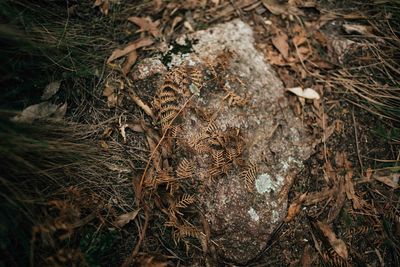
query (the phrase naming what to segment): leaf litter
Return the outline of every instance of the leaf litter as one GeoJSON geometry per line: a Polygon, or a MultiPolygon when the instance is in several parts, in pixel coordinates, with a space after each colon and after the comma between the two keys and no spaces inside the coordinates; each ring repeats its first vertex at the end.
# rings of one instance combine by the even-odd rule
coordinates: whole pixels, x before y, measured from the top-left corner
{"type": "MultiPolygon", "coordinates": [[[[321,213],[308,213],[318,218],[316,225],[336,254],[346,261],[351,260],[352,248],[348,249],[346,242],[339,238],[331,226],[332,222],[340,219],[341,213],[350,211],[346,204],[348,200],[352,204],[350,213],[355,216],[353,212],[360,210],[373,213],[363,199],[366,191],[360,191],[355,180],[359,174],[353,167],[346,153],[333,151],[326,143],[329,137],[338,133],[336,121],[332,121],[328,111],[334,109],[334,104],[325,102],[324,99],[334,87],[328,82],[322,81],[326,69],[331,69],[337,61],[341,62],[344,55],[353,48],[351,39],[336,39],[325,35],[320,29],[339,18],[353,20],[362,17],[356,14],[339,15],[322,11],[316,20],[305,21],[306,30],[299,26],[294,18],[297,16],[304,17],[307,13],[305,8],[319,8],[314,1],[239,1],[234,5],[226,1],[212,1],[212,5],[218,12],[209,12],[214,20],[226,19],[248,13],[255,17],[266,17],[274,25],[279,25],[279,29],[272,30],[273,34],[259,47],[265,51],[267,60],[275,66],[283,81],[289,84],[287,91],[293,93],[291,104],[301,118],[315,134],[315,139],[323,144],[320,159],[325,162],[320,182],[322,186],[316,191],[298,192],[296,199],[291,203],[285,220],[287,224],[293,224],[302,218],[305,208],[322,204],[321,213]],[[316,51],[315,46],[323,49],[329,59],[321,57],[316,51]],[[322,102],[324,105],[310,106],[322,102]],[[329,162],[333,155],[335,161],[329,162]],[[304,103],[304,99],[313,100],[304,103]]],[[[196,24],[187,19],[187,14],[179,13],[186,8],[198,8],[206,5],[196,1],[185,7],[180,3],[171,2],[169,7],[161,1],[154,1],[159,11],[164,10],[168,19],[153,21],[146,13],[139,16],[131,16],[127,19],[140,28],[137,33],[141,34],[137,40],[113,51],[107,61],[109,65],[118,59],[125,58],[121,68],[123,74],[127,77],[138,58],[141,48],[149,47],[154,48],[158,41],[155,39],[163,37],[164,23],[170,23],[170,31],[167,35],[172,35],[176,28],[190,32],[196,30],[196,24]]],[[[149,127],[143,122],[133,122],[119,123],[118,127],[124,143],[128,143],[130,139],[129,129],[138,134],[144,134],[154,165],[150,167],[145,178],[147,185],[154,181],[158,167],[170,164],[171,156],[160,143],[163,139],[149,127]]],[[[29,107],[21,113],[19,121],[31,122],[39,118],[54,117],[61,117],[65,114],[66,104],[61,106],[45,102],[29,107]]],[[[154,121],[158,118],[152,107],[143,100],[144,94],[128,89],[126,93],[135,105],[154,121]]],[[[377,171],[371,173],[368,183],[372,184],[373,180],[379,181],[394,190],[398,188],[398,173],[377,171]]],[[[107,99],[107,105],[111,108],[121,106],[124,89],[117,86],[105,86],[103,94],[107,99]]],[[[372,36],[371,28],[360,24],[344,24],[343,29],[349,34],[372,36]]],[[[129,222],[136,220],[140,221],[139,209],[118,216],[114,222],[119,227],[128,226],[129,222]]],[[[318,245],[318,235],[311,234],[314,239],[315,248],[323,262],[333,260],[333,256],[324,259],[324,249],[318,245]]],[[[106,16],[111,8],[109,1],[96,1],[94,5],[106,16]]],[[[185,194],[175,206],[185,208],[192,203],[190,197],[185,194]]],[[[305,250],[302,262],[309,262],[315,252],[312,248],[305,250]]],[[[43,99],[47,100],[58,91],[56,82],[43,99]]],[[[140,187],[137,176],[135,184],[136,197],[146,193],[136,189],[140,187]]],[[[139,245],[144,239],[146,227],[141,227],[139,245]]],[[[138,258],[138,262],[153,262],[153,258],[138,258]]],[[[264,29],[269,27],[267,23],[260,23],[264,29]]],[[[160,206],[166,205],[162,200],[158,200],[160,206]]],[[[133,252],[138,253],[138,244],[133,252]]],[[[171,183],[169,190],[173,190],[173,183],[171,183]]]]}

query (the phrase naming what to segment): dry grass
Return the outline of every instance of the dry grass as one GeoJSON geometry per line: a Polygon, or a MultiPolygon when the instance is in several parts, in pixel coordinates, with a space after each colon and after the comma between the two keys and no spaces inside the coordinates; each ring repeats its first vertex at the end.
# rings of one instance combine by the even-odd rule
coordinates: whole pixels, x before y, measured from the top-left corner
{"type": "MultiPolygon", "coordinates": [[[[8,250],[1,252],[8,254],[8,264],[16,263],[26,265],[29,261],[36,264],[62,259],[62,249],[69,251],[72,262],[79,261],[74,257],[81,253],[79,243],[80,239],[76,239],[80,229],[93,221],[100,227],[113,221],[116,213],[130,211],[133,198],[131,191],[129,175],[131,171],[123,150],[117,143],[108,142],[107,151],[103,149],[91,138],[96,137],[96,129],[73,123],[64,123],[48,121],[44,121],[31,125],[17,124],[10,122],[2,112],[0,127],[0,159],[2,163],[0,171],[1,196],[2,202],[1,208],[5,221],[3,227],[13,229],[13,224],[21,226],[20,234],[16,232],[3,233],[4,243],[16,239],[27,247],[9,245],[8,250]],[[28,246],[30,249],[30,260],[26,258],[28,246]],[[36,249],[40,253],[33,253],[36,249]]],[[[80,260],[85,261],[83,255],[80,260]]]]}
{"type": "Polygon", "coordinates": [[[350,38],[358,44],[356,49],[354,49],[346,55],[347,61],[342,69],[333,76],[331,80],[335,85],[345,89],[345,97],[352,103],[380,117],[394,122],[397,128],[400,121],[400,78],[400,33],[399,29],[400,23],[400,3],[397,1],[382,1],[382,3],[373,4],[365,12],[366,17],[370,19],[353,22],[352,23],[369,26],[370,33],[366,35],[352,35],[350,38]]]}

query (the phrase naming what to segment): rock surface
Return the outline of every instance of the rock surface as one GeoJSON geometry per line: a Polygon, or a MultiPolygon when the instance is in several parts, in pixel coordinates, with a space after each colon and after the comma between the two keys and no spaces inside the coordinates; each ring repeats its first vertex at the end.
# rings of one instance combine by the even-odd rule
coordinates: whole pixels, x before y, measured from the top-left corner
{"type": "MultiPolygon", "coordinates": [[[[312,140],[303,127],[301,122],[288,107],[283,85],[270,65],[266,63],[263,54],[255,49],[252,29],[241,20],[235,20],[204,31],[199,31],[191,36],[195,44],[193,48],[195,53],[199,58],[214,57],[227,50],[233,52],[234,58],[228,68],[227,73],[240,79],[241,83],[235,83],[227,80],[225,85],[237,94],[248,99],[248,104],[241,107],[231,107],[226,103],[220,104],[226,93],[218,93],[199,96],[195,101],[211,113],[218,114],[215,123],[222,130],[230,128],[240,129],[245,139],[247,150],[245,156],[249,162],[257,164],[257,171],[252,193],[247,189],[239,170],[232,170],[225,177],[218,179],[206,190],[199,196],[203,205],[204,213],[211,226],[212,234],[212,239],[217,245],[217,249],[222,257],[237,263],[245,263],[258,255],[265,247],[272,232],[286,216],[288,192],[292,184],[294,177],[302,168],[302,162],[310,156],[313,151],[311,144],[312,140]]],[[[202,121],[196,114],[190,114],[191,120],[187,124],[184,132],[189,136],[193,136],[207,126],[207,122],[202,121]]],[[[196,162],[204,162],[204,155],[196,155],[196,162]]],[[[200,177],[203,181],[208,177],[200,177]]]]}
{"type": "MultiPolygon", "coordinates": [[[[199,88],[190,84],[189,89],[194,94],[189,107],[180,123],[181,129],[180,141],[199,146],[195,149],[181,148],[179,152],[181,157],[188,158],[196,164],[196,178],[203,187],[198,193],[203,213],[211,228],[211,238],[220,256],[235,263],[244,264],[252,259],[264,250],[271,234],[286,216],[288,192],[293,182],[294,176],[302,169],[302,162],[313,153],[312,138],[306,132],[301,122],[293,113],[288,106],[283,85],[272,68],[265,60],[263,54],[255,49],[252,29],[239,19],[206,30],[197,32],[189,36],[189,40],[193,45],[193,53],[173,55],[171,66],[207,66],[209,62],[216,61],[219,55],[229,53],[231,57],[223,72],[219,83],[225,90],[218,90],[212,85],[199,88]],[[226,143],[212,150],[202,149],[201,143],[206,139],[207,131],[215,131],[224,136],[221,141],[214,137],[214,142],[226,143]],[[229,168],[224,169],[224,165],[216,166],[223,171],[215,174],[215,165],[219,165],[217,152],[221,152],[222,161],[229,162],[229,168]],[[243,151],[237,159],[230,160],[232,153],[240,150],[243,145],[243,151]]],[[[146,69],[136,76],[144,75],[146,69]]],[[[157,72],[163,68],[156,67],[157,72]]]]}

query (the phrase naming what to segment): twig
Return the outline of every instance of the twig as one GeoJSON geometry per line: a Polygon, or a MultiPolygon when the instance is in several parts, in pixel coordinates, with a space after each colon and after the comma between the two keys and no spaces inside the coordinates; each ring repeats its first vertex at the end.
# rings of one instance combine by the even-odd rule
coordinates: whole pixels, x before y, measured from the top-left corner
{"type": "Polygon", "coordinates": [[[131,88],[129,88],[128,91],[128,93],[132,101],[134,101],[139,107],[143,109],[144,112],[154,120],[156,119],[156,118],[154,114],[150,107],[141,100],[131,88]]]}

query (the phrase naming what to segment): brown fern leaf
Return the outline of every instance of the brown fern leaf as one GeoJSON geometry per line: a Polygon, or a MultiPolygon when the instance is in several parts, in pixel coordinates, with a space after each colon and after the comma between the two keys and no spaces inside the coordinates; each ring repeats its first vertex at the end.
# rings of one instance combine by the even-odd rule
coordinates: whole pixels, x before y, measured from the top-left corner
{"type": "Polygon", "coordinates": [[[158,185],[168,183],[170,183],[176,180],[176,179],[173,174],[171,170],[172,169],[162,169],[158,171],[157,172],[155,176],[155,181],[151,183],[154,183],[154,185],[158,185]]]}
{"type": "Polygon", "coordinates": [[[169,110],[171,111],[161,113],[161,123],[163,131],[163,132],[167,130],[168,126],[172,125],[172,123],[174,119],[178,114],[178,112],[174,110],[169,110]]]}
{"type": "Polygon", "coordinates": [[[246,188],[249,192],[252,192],[253,190],[254,185],[254,181],[257,175],[258,169],[257,165],[252,163],[249,163],[247,168],[246,169],[246,170],[241,173],[241,177],[245,180],[245,184],[246,188]]]}
{"type": "Polygon", "coordinates": [[[221,167],[226,163],[224,156],[224,151],[222,150],[213,150],[211,155],[213,159],[213,166],[216,167],[220,168],[221,167]]]}
{"type": "Polygon", "coordinates": [[[207,136],[202,133],[198,135],[190,138],[187,141],[187,145],[196,152],[199,153],[204,153],[209,151],[210,149],[210,148],[205,141],[207,137],[207,136]]]}
{"type": "Polygon", "coordinates": [[[186,208],[192,204],[195,203],[196,199],[196,197],[194,195],[184,194],[181,198],[176,204],[175,207],[178,208],[186,208]]]}
{"type": "Polygon", "coordinates": [[[206,134],[207,134],[211,136],[217,132],[219,130],[218,127],[215,122],[212,122],[208,124],[206,129],[205,130],[206,134]]]}
{"type": "Polygon", "coordinates": [[[204,76],[202,72],[199,67],[191,67],[189,70],[190,83],[189,88],[192,93],[196,93],[193,91],[200,91],[201,87],[203,86],[204,76]]]}
{"type": "Polygon", "coordinates": [[[212,179],[222,174],[223,172],[222,168],[220,167],[213,167],[209,170],[210,178],[212,179]]]}
{"type": "Polygon", "coordinates": [[[180,138],[182,134],[182,126],[180,125],[172,125],[170,129],[171,137],[175,139],[180,138]]]}
{"type": "Polygon", "coordinates": [[[176,176],[180,179],[184,179],[191,178],[194,174],[194,165],[193,161],[190,161],[186,159],[183,159],[179,164],[176,171],[176,176]]]}
{"type": "Polygon", "coordinates": [[[228,105],[231,106],[237,106],[241,107],[246,105],[248,100],[238,95],[234,92],[231,90],[224,87],[224,91],[228,92],[227,93],[227,95],[222,99],[228,101],[228,105]]]}
{"type": "Polygon", "coordinates": [[[180,225],[179,226],[177,229],[178,232],[177,233],[178,240],[182,239],[180,238],[188,237],[199,238],[201,234],[201,232],[195,227],[189,224],[185,224],[187,223],[180,225]]]}

